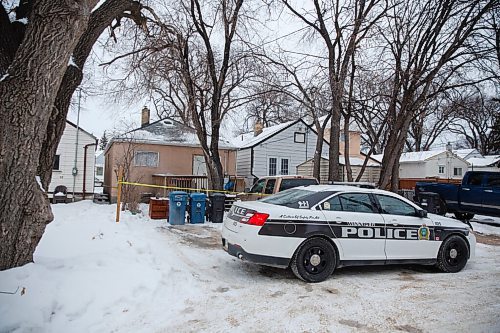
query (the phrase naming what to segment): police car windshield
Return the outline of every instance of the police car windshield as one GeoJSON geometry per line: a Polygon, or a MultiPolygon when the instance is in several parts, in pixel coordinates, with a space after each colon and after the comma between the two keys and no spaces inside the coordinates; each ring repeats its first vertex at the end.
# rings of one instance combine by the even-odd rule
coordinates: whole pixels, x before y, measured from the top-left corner
{"type": "Polygon", "coordinates": [[[299,201],[303,200],[310,196],[314,194],[315,192],[303,189],[297,189],[293,188],[288,190],[283,191],[262,199],[261,202],[265,202],[271,204],[279,205],[288,206],[295,204],[299,201]]]}

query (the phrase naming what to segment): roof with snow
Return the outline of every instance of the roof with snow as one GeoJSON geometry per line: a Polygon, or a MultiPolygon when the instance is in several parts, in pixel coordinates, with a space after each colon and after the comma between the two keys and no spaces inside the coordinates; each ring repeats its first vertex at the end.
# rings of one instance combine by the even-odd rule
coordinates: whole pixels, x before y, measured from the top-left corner
{"type": "MultiPolygon", "coordinates": [[[[399,161],[401,163],[408,163],[423,162],[428,160],[434,157],[444,153],[448,150],[443,149],[441,150],[420,151],[418,152],[407,152],[402,154],[399,161]]],[[[377,161],[382,162],[383,154],[379,154],[375,155],[370,156],[377,161]]],[[[462,157],[456,155],[455,157],[465,161],[462,157]]]]}
{"type": "Polygon", "coordinates": [[[471,158],[467,160],[472,166],[481,167],[486,167],[499,165],[500,167],[500,155],[488,155],[490,156],[485,156],[482,158],[471,158]]]}
{"type": "MultiPolygon", "coordinates": [[[[112,141],[123,141],[132,140],[133,142],[153,144],[184,146],[189,146],[200,147],[200,142],[195,129],[187,125],[181,123],[171,118],[165,118],[123,134],[112,139],[112,141]]],[[[219,142],[219,148],[235,148],[230,141],[220,137],[219,142]]]]}
{"type": "Polygon", "coordinates": [[[232,141],[233,145],[241,149],[249,148],[253,147],[266,140],[272,136],[278,133],[301,120],[295,120],[269,127],[263,128],[262,133],[256,136],[255,136],[253,131],[243,134],[238,136],[232,141]]]}
{"type": "Polygon", "coordinates": [[[481,156],[480,152],[476,149],[475,148],[471,148],[469,149],[459,149],[453,150],[453,153],[462,158],[463,159],[467,159],[470,157],[481,157],[481,156]]]}

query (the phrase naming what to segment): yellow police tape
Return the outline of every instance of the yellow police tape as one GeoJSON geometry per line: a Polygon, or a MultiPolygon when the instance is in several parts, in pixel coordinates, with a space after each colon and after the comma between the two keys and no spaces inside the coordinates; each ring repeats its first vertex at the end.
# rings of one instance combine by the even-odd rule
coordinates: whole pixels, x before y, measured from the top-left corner
{"type": "MultiPolygon", "coordinates": [[[[128,185],[141,186],[154,188],[171,189],[188,191],[205,192],[214,192],[221,193],[238,195],[239,194],[246,194],[243,192],[236,192],[221,190],[198,189],[192,188],[175,187],[171,186],[155,185],[131,182],[128,182],[122,181],[117,183],[124,185],[128,185]]],[[[252,195],[265,196],[267,196],[271,194],[252,193],[252,195]]]]}

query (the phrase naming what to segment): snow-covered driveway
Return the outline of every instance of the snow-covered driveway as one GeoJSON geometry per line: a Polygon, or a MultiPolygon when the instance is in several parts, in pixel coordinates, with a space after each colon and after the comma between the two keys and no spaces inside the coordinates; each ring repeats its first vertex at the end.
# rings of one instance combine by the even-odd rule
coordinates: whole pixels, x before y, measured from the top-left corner
{"type": "Polygon", "coordinates": [[[391,331],[414,332],[500,332],[500,246],[477,244],[477,258],[458,274],[443,274],[423,266],[394,266],[338,269],[328,281],[317,284],[308,284],[296,279],[290,271],[262,267],[242,262],[226,254],[220,247],[220,225],[212,224],[171,227],[164,222],[150,220],[145,214],[133,216],[126,212],[119,224],[114,223],[114,206],[96,205],[86,202],[53,206],[55,221],[49,225],[35,254],[35,263],[0,273],[0,291],[19,291],[14,295],[0,294],[0,332],[228,332],[386,332],[391,331]]]}

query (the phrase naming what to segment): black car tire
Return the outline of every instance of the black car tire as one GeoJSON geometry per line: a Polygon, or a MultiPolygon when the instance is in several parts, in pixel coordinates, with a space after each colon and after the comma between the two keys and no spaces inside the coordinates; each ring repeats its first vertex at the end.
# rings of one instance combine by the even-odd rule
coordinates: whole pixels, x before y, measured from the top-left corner
{"type": "Polygon", "coordinates": [[[438,214],[444,216],[447,212],[447,207],[446,202],[442,199],[440,199],[438,203],[439,207],[438,210],[438,214]]]}
{"type": "Polygon", "coordinates": [[[290,265],[293,272],[299,279],[308,282],[320,282],[325,280],[332,274],[336,267],[337,263],[337,257],[334,247],[326,239],[316,237],[307,240],[299,246],[292,259],[290,265]]]}
{"type": "Polygon", "coordinates": [[[473,213],[455,212],[454,214],[457,219],[462,221],[466,221],[471,220],[474,216],[474,214],[473,213]]]}
{"type": "Polygon", "coordinates": [[[443,242],[438,253],[437,262],[437,266],[441,271],[449,273],[455,273],[461,271],[465,266],[468,260],[469,256],[469,249],[466,241],[461,237],[456,235],[452,235],[443,242]]]}

